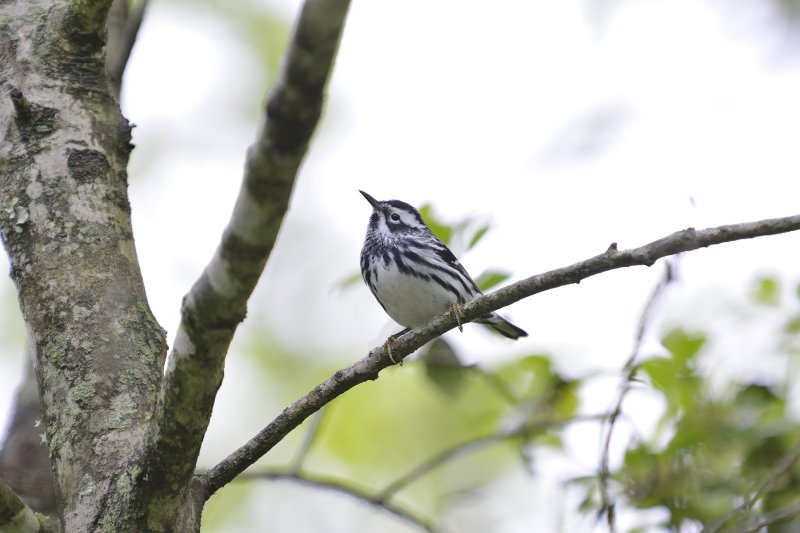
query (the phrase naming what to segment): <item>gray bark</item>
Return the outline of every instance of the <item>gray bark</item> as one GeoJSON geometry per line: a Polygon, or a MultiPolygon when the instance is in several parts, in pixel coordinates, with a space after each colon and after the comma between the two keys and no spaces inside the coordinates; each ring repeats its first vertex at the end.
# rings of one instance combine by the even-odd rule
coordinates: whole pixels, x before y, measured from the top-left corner
{"type": "Polygon", "coordinates": [[[14,219],[4,219],[2,231],[21,308],[35,355],[35,369],[40,392],[44,433],[49,449],[63,525],[66,531],[93,531],[113,524],[115,530],[140,530],[141,519],[131,512],[132,491],[141,473],[138,463],[148,420],[155,406],[166,347],[164,334],[148,308],[133,241],[128,200],[126,168],[130,151],[130,127],[121,114],[106,78],[103,39],[108,2],[49,2],[24,0],[4,3],[0,20],[0,78],[5,94],[0,107],[0,131],[4,140],[0,148],[0,197],[7,209],[13,209],[14,219]]]}

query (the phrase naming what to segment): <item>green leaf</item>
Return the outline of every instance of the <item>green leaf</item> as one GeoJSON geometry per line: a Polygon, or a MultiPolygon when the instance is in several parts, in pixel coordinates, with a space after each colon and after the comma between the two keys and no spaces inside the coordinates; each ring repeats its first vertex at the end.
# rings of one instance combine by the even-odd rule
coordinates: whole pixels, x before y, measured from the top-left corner
{"type": "Polygon", "coordinates": [[[361,281],[362,279],[360,272],[355,272],[346,276],[340,280],[335,283],[335,287],[340,290],[344,290],[349,288],[361,281]]]}
{"type": "Polygon", "coordinates": [[[510,273],[493,270],[486,270],[475,279],[476,283],[481,291],[486,291],[495,286],[505,281],[510,277],[510,273]]]}
{"type": "Polygon", "coordinates": [[[683,364],[694,357],[700,350],[706,342],[705,334],[701,333],[693,333],[687,332],[679,328],[670,331],[662,340],[661,343],[672,355],[675,360],[683,364]]]}
{"type": "Polygon", "coordinates": [[[531,355],[496,368],[496,375],[506,385],[511,397],[518,399],[529,420],[565,420],[575,416],[580,409],[580,389],[583,384],[582,380],[566,378],[553,369],[550,357],[546,355],[531,355]]]}
{"type": "Polygon", "coordinates": [[[475,232],[470,240],[468,245],[467,250],[471,249],[483,238],[490,228],[490,224],[486,224],[480,228],[475,232]]]}
{"type": "Polygon", "coordinates": [[[779,398],[769,387],[763,385],[749,384],[738,392],[735,398],[735,402],[739,408],[749,408],[760,409],[765,407],[779,398]]]}
{"type": "Polygon", "coordinates": [[[543,446],[547,446],[551,448],[559,449],[563,448],[563,443],[559,434],[553,433],[548,432],[543,434],[536,439],[536,444],[543,446]]]}
{"type": "Polygon", "coordinates": [[[216,532],[238,530],[246,523],[247,510],[252,500],[257,485],[243,477],[242,482],[230,483],[217,492],[208,501],[203,510],[202,520],[204,532],[216,532]]]}
{"type": "Polygon", "coordinates": [[[779,304],[781,287],[780,286],[780,281],[774,277],[765,276],[756,280],[755,286],[752,291],[751,295],[754,301],[759,304],[764,305],[774,306],[779,304]]]}
{"type": "Polygon", "coordinates": [[[449,244],[453,234],[453,227],[444,223],[437,218],[434,214],[432,206],[429,204],[424,204],[419,209],[420,214],[425,222],[434,234],[437,237],[446,244],[449,244]]]}
{"type": "Polygon", "coordinates": [[[671,359],[660,357],[654,357],[640,363],[639,368],[646,373],[654,387],[665,392],[673,390],[676,379],[675,362],[671,359]]]}
{"type": "MultiPolygon", "coordinates": [[[[409,360],[402,368],[394,367],[383,372],[379,383],[366,383],[337,398],[326,415],[325,427],[330,429],[320,432],[315,442],[314,451],[324,457],[334,457],[347,478],[364,480],[365,486],[374,485],[375,490],[438,452],[496,432],[508,410],[508,406],[482,378],[474,373],[461,369],[465,379],[459,394],[446,395],[430,386],[425,365],[409,360]]],[[[464,477],[480,476],[490,479],[503,472],[502,465],[513,459],[507,447],[493,446],[485,449],[490,455],[485,462],[472,453],[462,459],[467,463],[452,468],[447,464],[439,471],[431,472],[412,486],[409,494],[413,500],[417,490],[436,490],[437,499],[441,497],[441,489],[450,492],[463,485],[464,477]],[[493,455],[498,449],[504,450],[501,456],[493,455]]]]}
{"type": "Polygon", "coordinates": [[[798,315],[789,320],[785,327],[785,330],[787,333],[794,334],[800,333],[800,315],[798,315]]]}
{"type": "Polygon", "coordinates": [[[436,388],[449,396],[454,396],[460,393],[466,383],[468,369],[464,368],[457,354],[446,340],[440,337],[431,342],[427,350],[418,359],[425,363],[425,375],[436,388]]]}
{"type": "Polygon", "coordinates": [[[667,404],[667,411],[666,416],[674,415],[684,409],[690,409],[702,390],[703,382],[701,378],[693,374],[683,361],[673,358],[654,357],[645,361],[640,365],[640,369],[648,375],[654,388],[662,392],[667,404]]]}

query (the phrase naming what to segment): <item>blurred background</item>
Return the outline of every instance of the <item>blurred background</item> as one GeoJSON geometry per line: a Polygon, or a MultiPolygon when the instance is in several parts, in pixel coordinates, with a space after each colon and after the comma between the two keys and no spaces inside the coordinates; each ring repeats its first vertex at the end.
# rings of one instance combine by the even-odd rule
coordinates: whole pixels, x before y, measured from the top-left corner
{"type": "MultiPolygon", "coordinates": [[[[594,256],[616,241],[621,249],[642,245],[674,231],[797,214],[800,203],[800,4],[795,0],[464,1],[375,0],[353,3],[330,84],[326,111],[297,181],[280,238],[236,337],[199,464],[211,467],[254,434],[291,402],[338,368],[351,364],[397,330],[362,283],[352,283],[370,210],[360,193],[427,206],[431,218],[455,231],[453,247],[473,276],[488,270],[507,273],[510,282],[594,256]],[[469,238],[487,224],[491,229],[467,252],[469,238]]],[[[662,262],[652,267],[619,270],[525,300],[503,311],[531,336],[513,344],[474,325],[444,337],[466,369],[442,373],[412,359],[333,403],[315,429],[306,424],[253,468],[266,470],[291,463],[310,428],[316,437],[303,462],[303,470],[343,480],[371,494],[442,450],[517,427],[520,420],[560,420],[557,428],[509,439],[465,453],[405,486],[397,495],[398,504],[457,532],[607,531],[596,484],[603,439],[599,421],[562,422],[606,412],[617,399],[643,307],[664,273],[662,262]]],[[[701,523],[730,509],[747,487],[731,485],[702,510],[680,502],[669,479],[678,458],[699,462],[722,443],[702,439],[741,436],[735,455],[708,470],[729,472],[745,463],[758,481],[765,467],[752,457],[778,460],[793,437],[800,404],[792,384],[798,352],[800,234],[791,234],[717,246],[684,255],[675,265],[676,278],[649,317],[639,359],[650,362],[625,403],[610,446],[611,491],[619,530],[699,532],[701,523]],[[714,436],[700,431],[709,418],[733,421],[714,436]],[[690,424],[700,434],[684,448],[674,439],[690,424]],[[691,387],[666,381],[677,375],[691,377],[691,387]],[[756,411],[743,423],[740,400],[756,411]]],[[[227,221],[262,108],[300,2],[292,0],[153,0],[147,14],[123,83],[123,112],[136,126],[129,175],[135,237],[151,307],[172,338],[179,319],[180,302],[210,257],[227,221]]],[[[204,532],[290,532],[419,531],[411,524],[343,494],[283,481],[236,481],[212,499],[204,516],[204,532]]],[[[0,425],[5,427],[23,369],[24,333],[13,286],[5,275],[0,282],[0,425]]],[[[702,478],[697,495],[709,495],[702,478]]]]}

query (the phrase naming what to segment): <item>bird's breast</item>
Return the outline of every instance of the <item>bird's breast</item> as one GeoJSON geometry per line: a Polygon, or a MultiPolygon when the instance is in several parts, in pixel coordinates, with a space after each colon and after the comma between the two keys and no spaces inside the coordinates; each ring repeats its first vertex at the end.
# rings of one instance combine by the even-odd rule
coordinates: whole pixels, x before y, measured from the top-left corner
{"type": "Polygon", "coordinates": [[[420,277],[401,272],[393,262],[387,265],[383,260],[373,264],[375,294],[391,318],[401,325],[408,328],[414,328],[426,323],[432,318],[447,311],[457,301],[452,292],[447,291],[428,277],[420,277]]]}

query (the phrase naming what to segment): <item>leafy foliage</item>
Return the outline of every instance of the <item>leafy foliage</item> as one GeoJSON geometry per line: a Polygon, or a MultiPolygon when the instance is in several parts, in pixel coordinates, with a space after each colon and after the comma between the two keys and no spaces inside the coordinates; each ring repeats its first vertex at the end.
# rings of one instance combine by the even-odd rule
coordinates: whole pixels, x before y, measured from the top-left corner
{"type": "Polygon", "coordinates": [[[476,277],[475,282],[482,291],[487,291],[493,287],[502,283],[510,277],[510,273],[492,270],[486,270],[476,277]]]}
{"type": "Polygon", "coordinates": [[[439,218],[430,204],[424,204],[418,209],[424,221],[435,235],[450,248],[457,257],[464,252],[468,251],[475,247],[491,229],[491,225],[487,223],[481,223],[476,217],[465,217],[457,221],[448,223],[439,218]]]}
{"type": "MultiPolygon", "coordinates": [[[[692,523],[716,527],[739,525],[797,499],[800,487],[800,468],[795,463],[794,451],[800,442],[800,430],[787,400],[792,378],[789,374],[781,381],[770,383],[744,379],[726,384],[724,390],[714,393],[709,385],[710,374],[699,365],[707,338],[703,333],[690,333],[679,329],[670,332],[661,340],[667,354],[647,358],[639,367],[666,406],[655,434],[631,444],[625,454],[623,465],[614,474],[629,505],[640,509],[660,507],[668,510],[668,520],[658,525],[676,530],[692,523]],[[739,508],[744,499],[751,504],[739,508]],[[665,433],[672,435],[666,441],[662,438],[665,433]]],[[[759,279],[751,296],[756,305],[779,305],[781,284],[774,278],[759,279]]],[[[796,310],[792,310],[782,345],[791,345],[789,337],[796,336],[796,310]]],[[[778,520],[769,531],[786,531],[778,520]]]]}
{"type": "Polygon", "coordinates": [[[779,280],[773,277],[765,276],[756,280],[752,295],[755,302],[764,305],[774,306],[780,304],[781,288],[779,280]]]}

